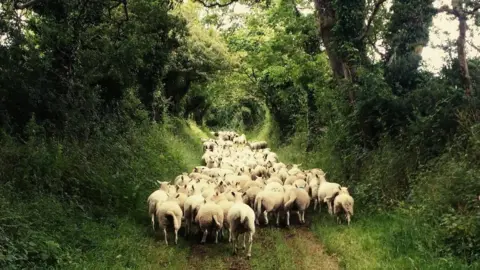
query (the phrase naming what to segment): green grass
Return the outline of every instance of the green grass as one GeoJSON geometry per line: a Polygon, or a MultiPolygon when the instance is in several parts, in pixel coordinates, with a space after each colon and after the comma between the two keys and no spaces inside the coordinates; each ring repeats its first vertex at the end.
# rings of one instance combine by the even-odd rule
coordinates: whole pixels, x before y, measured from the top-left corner
{"type": "MultiPolygon", "coordinates": [[[[464,260],[450,255],[442,255],[442,249],[445,244],[432,229],[437,230],[433,225],[427,223],[410,208],[399,208],[385,212],[365,211],[361,201],[356,201],[355,215],[350,227],[336,224],[333,218],[325,213],[314,215],[312,229],[319,242],[324,244],[328,253],[337,255],[341,267],[347,269],[480,269],[480,263],[467,264],[464,260]]],[[[278,131],[272,130],[258,129],[264,135],[258,135],[257,139],[270,138],[269,145],[278,155],[280,160],[286,163],[302,164],[302,168],[323,168],[328,174],[333,175],[340,170],[339,164],[330,154],[333,148],[324,142],[311,153],[305,153],[305,133],[298,133],[286,144],[282,145],[278,143],[278,131]]],[[[267,128],[271,128],[275,125],[270,123],[267,128]]]]}
{"type": "Polygon", "coordinates": [[[178,246],[165,246],[160,233],[158,242],[152,233],[150,221],[146,214],[146,198],[157,187],[156,180],[169,181],[182,172],[189,171],[199,163],[202,152],[200,137],[208,136],[193,123],[173,119],[165,126],[152,126],[148,131],[134,130],[123,137],[100,137],[83,145],[61,141],[33,140],[21,145],[7,138],[0,146],[0,173],[5,181],[0,186],[0,269],[66,268],[83,269],[156,269],[164,267],[171,269],[186,269],[191,246],[181,238],[178,246]]]}
{"type": "Polygon", "coordinates": [[[313,228],[314,232],[322,241],[330,252],[338,254],[341,259],[341,264],[347,269],[478,269],[479,264],[467,265],[458,259],[451,257],[441,257],[434,251],[441,244],[436,242],[428,224],[418,224],[414,218],[404,213],[393,212],[389,213],[368,215],[360,215],[354,219],[350,226],[336,224],[331,217],[324,215],[320,217],[316,217],[313,228]]]}

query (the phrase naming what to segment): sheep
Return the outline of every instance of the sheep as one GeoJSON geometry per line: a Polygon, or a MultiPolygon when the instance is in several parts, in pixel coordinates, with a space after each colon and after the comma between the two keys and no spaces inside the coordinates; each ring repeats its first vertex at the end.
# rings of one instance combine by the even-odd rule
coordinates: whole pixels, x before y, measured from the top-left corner
{"type": "Polygon", "coordinates": [[[264,190],[266,191],[270,191],[283,192],[284,190],[282,184],[281,184],[277,182],[272,182],[270,183],[269,183],[265,186],[264,190]]]}
{"type": "Polygon", "coordinates": [[[276,182],[280,184],[281,185],[283,185],[283,183],[281,179],[279,177],[275,176],[271,176],[266,182],[266,184],[273,183],[271,182],[276,182]]]}
{"type": "Polygon", "coordinates": [[[147,199],[148,208],[148,212],[149,216],[151,216],[152,227],[155,232],[155,216],[157,204],[160,203],[167,201],[168,197],[168,182],[162,182],[156,181],[160,184],[160,188],[152,193],[147,199]]]}
{"type": "MultiPolygon", "coordinates": [[[[290,175],[294,175],[298,173],[303,172],[298,168],[303,164],[292,164],[292,167],[288,170],[288,174],[290,175]]],[[[291,166],[287,166],[287,170],[288,168],[289,167],[291,166]]]]}
{"type": "Polygon", "coordinates": [[[168,245],[167,236],[167,227],[168,223],[170,223],[168,219],[170,218],[174,229],[175,239],[175,245],[178,241],[178,231],[181,226],[181,222],[183,214],[181,209],[177,201],[168,199],[166,202],[161,203],[157,203],[156,211],[156,215],[159,223],[160,228],[163,229],[165,241],[165,244],[168,245]]]}
{"type": "Polygon", "coordinates": [[[297,179],[293,184],[295,186],[299,188],[302,188],[306,190],[307,191],[309,190],[309,186],[305,180],[301,179],[297,179]]]}
{"type": "Polygon", "coordinates": [[[201,193],[201,191],[197,189],[196,191],[194,187],[193,188],[194,194],[188,197],[184,202],[184,206],[185,226],[185,236],[187,237],[190,233],[193,221],[195,219],[198,206],[205,200],[201,193]]]}
{"type": "Polygon", "coordinates": [[[200,206],[197,214],[195,220],[199,225],[201,231],[203,231],[203,236],[201,242],[203,245],[206,241],[206,238],[208,234],[208,230],[211,229],[215,234],[215,243],[218,243],[218,235],[219,231],[223,228],[224,214],[223,209],[210,198],[208,200],[204,200],[204,204],[200,206]]]}
{"type": "Polygon", "coordinates": [[[253,209],[254,205],[255,199],[258,193],[262,191],[262,190],[260,187],[256,186],[252,186],[246,190],[244,198],[245,203],[252,207],[253,209]]]}
{"type": "Polygon", "coordinates": [[[276,214],[276,225],[279,226],[279,218],[280,214],[279,211],[282,210],[283,206],[284,199],[284,195],[283,191],[281,192],[265,190],[258,193],[255,199],[254,204],[256,212],[256,218],[257,216],[256,224],[258,224],[258,219],[262,212],[265,220],[265,224],[268,225],[268,213],[273,212],[276,214]]]}
{"type": "Polygon", "coordinates": [[[325,179],[325,175],[321,175],[319,179],[319,184],[317,196],[318,196],[319,208],[319,213],[321,210],[321,204],[322,202],[327,203],[328,209],[329,214],[333,214],[332,205],[333,196],[339,191],[341,186],[337,183],[329,182],[325,179]]]}
{"type": "Polygon", "coordinates": [[[296,180],[301,179],[295,175],[290,175],[292,176],[288,176],[285,180],[284,184],[287,185],[293,185],[296,180]]]}
{"type": "Polygon", "coordinates": [[[347,223],[349,226],[351,220],[351,216],[353,216],[354,199],[350,195],[347,187],[341,187],[337,195],[334,200],[334,207],[333,211],[334,213],[337,217],[337,222],[340,223],[340,219],[339,215],[343,212],[345,213],[346,221],[347,219],[347,223]]]}
{"type": "Polygon", "coordinates": [[[174,184],[176,185],[180,185],[189,184],[187,183],[191,180],[187,173],[183,173],[183,174],[176,177],[174,181],[174,184]]]}
{"type": "Polygon", "coordinates": [[[290,211],[295,210],[297,211],[298,217],[301,224],[305,224],[305,211],[309,206],[310,202],[310,198],[306,190],[302,188],[299,188],[295,183],[294,188],[289,189],[285,196],[285,201],[284,208],[286,212],[286,225],[290,227],[290,211]]]}
{"type": "Polygon", "coordinates": [[[173,224],[175,230],[175,244],[177,241],[178,223],[185,219],[185,237],[191,236],[192,226],[199,227],[203,234],[202,243],[206,242],[208,234],[215,234],[215,243],[218,243],[218,233],[224,238],[226,230],[229,235],[229,243],[234,237],[233,248],[236,254],[238,246],[238,235],[244,230],[244,247],[248,233],[250,244],[247,257],[251,256],[252,237],[255,232],[255,224],[259,224],[260,215],[263,214],[264,222],[268,226],[268,217],[271,212],[276,218],[276,223],[278,227],[280,214],[285,212],[286,218],[286,225],[290,227],[290,215],[292,211],[297,213],[301,224],[305,223],[305,211],[312,202],[315,211],[318,203],[327,203],[331,215],[335,214],[339,222],[339,212],[346,212],[348,224],[353,213],[353,200],[345,199],[348,193],[344,191],[341,196],[340,184],[327,182],[324,170],[317,168],[306,170],[300,169],[301,164],[286,164],[279,161],[277,154],[271,151],[265,141],[249,142],[244,134],[240,135],[232,131],[219,131],[214,133],[217,139],[202,139],[203,148],[202,165],[194,167],[190,173],[183,173],[176,176],[171,186],[168,182],[160,182],[160,188],[151,194],[147,200],[149,214],[152,219],[152,226],[155,232],[155,219],[159,220],[160,226],[165,229],[167,223],[173,224]],[[162,225],[158,213],[173,205],[177,204],[182,214],[179,220],[174,220],[172,214],[161,213],[162,225]],[[242,210],[237,210],[235,217],[231,222],[228,217],[231,210],[239,205],[246,209],[250,209],[251,217],[242,216],[242,210]],[[343,200],[347,201],[349,205],[342,205],[343,200]]]}
{"type": "Polygon", "coordinates": [[[318,195],[317,197],[318,192],[319,182],[318,178],[315,177],[314,174],[310,173],[307,177],[308,187],[309,185],[308,191],[309,195],[312,199],[314,204],[313,205],[313,209],[315,212],[318,204],[318,195]]]}
{"type": "Polygon", "coordinates": [[[243,135],[237,137],[233,139],[233,143],[236,144],[243,144],[247,143],[246,137],[245,134],[241,134],[243,135]]]}
{"type": "Polygon", "coordinates": [[[252,175],[254,175],[260,177],[267,177],[269,176],[268,173],[267,169],[265,167],[258,165],[254,168],[254,169],[252,173],[252,175]]]}
{"type": "Polygon", "coordinates": [[[235,202],[228,212],[227,216],[228,222],[230,226],[230,232],[232,235],[233,254],[237,254],[237,250],[238,240],[240,234],[244,234],[244,241],[243,246],[245,249],[245,242],[246,234],[248,234],[248,241],[247,258],[251,258],[251,250],[253,242],[253,236],[255,233],[255,220],[256,222],[255,214],[252,208],[242,202],[242,193],[232,193],[235,197],[235,202]]]}
{"type": "MultiPolygon", "coordinates": [[[[223,228],[227,230],[228,231],[229,241],[230,243],[231,241],[231,235],[230,226],[228,222],[227,216],[228,212],[233,205],[235,203],[232,201],[230,201],[225,198],[228,197],[224,194],[222,194],[223,196],[223,198],[216,202],[222,209],[224,214],[224,219],[223,228]]],[[[227,192],[231,195],[229,196],[232,196],[232,192],[227,192]]],[[[222,239],[223,237],[223,232],[222,234],[222,239]]]]}

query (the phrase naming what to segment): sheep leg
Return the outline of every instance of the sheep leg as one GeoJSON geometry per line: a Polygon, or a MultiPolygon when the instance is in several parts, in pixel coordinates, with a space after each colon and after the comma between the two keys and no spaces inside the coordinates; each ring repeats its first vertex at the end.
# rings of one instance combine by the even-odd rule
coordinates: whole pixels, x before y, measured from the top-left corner
{"type": "Polygon", "coordinates": [[[201,244],[203,244],[207,241],[206,240],[208,234],[208,230],[206,229],[205,228],[201,242],[201,244]]]}
{"type": "Polygon", "coordinates": [[[247,234],[245,233],[242,235],[244,236],[243,239],[243,247],[241,248],[246,249],[246,238],[247,234]]]}
{"type": "Polygon", "coordinates": [[[267,226],[269,222],[268,219],[268,213],[269,212],[265,211],[263,213],[265,221],[265,223],[267,226]]]}
{"type": "Polygon", "coordinates": [[[252,232],[248,232],[248,237],[249,237],[248,241],[248,245],[247,258],[250,258],[251,256],[251,252],[253,241],[253,234],[252,232]]]}
{"type": "Polygon", "coordinates": [[[166,228],[163,229],[164,235],[165,244],[168,245],[167,236],[167,232],[166,228]]]}
{"type": "Polygon", "coordinates": [[[218,238],[219,232],[217,229],[215,232],[216,237],[215,235],[215,242],[217,245],[218,241],[218,238]]]}
{"type": "Polygon", "coordinates": [[[302,221],[304,225],[305,223],[305,211],[302,211],[302,221]]]}
{"type": "Polygon", "coordinates": [[[178,229],[175,229],[175,244],[179,243],[178,242],[178,229]]]}
{"type": "Polygon", "coordinates": [[[276,213],[276,225],[278,228],[279,225],[279,221],[280,213],[278,210],[276,213]]]}
{"type": "Polygon", "coordinates": [[[151,216],[151,218],[153,231],[155,232],[155,217],[153,213],[151,216]]]}
{"type": "Polygon", "coordinates": [[[233,254],[236,255],[237,253],[237,249],[238,235],[235,231],[233,234],[232,244],[233,246],[233,254]]]}
{"type": "Polygon", "coordinates": [[[297,215],[299,220],[299,223],[302,224],[302,219],[300,211],[297,211],[297,215]]]}
{"type": "Polygon", "coordinates": [[[286,211],[286,226],[289,227],[290,225],[290,211],[286,211]]]}
{"type": "Polygon", "coordinates": [[[229,238],[228,242],[229,240],[229,244],[232,240],[232,234],[230,229],[228,229],[229,238]]]}
{"type": "Polygon", "coordinates": [[[328,207],[328,212],[331,216],[333,214],[332,205],[331,207],[331,202],[328,200],[326,200],[328,207]]]}
{"type": "Polygon", "coordinates": [[[347,221],[347,225],[351,224],[350,223],[351,218],[349,213],[347,213],[346,216],[347,221]]]}

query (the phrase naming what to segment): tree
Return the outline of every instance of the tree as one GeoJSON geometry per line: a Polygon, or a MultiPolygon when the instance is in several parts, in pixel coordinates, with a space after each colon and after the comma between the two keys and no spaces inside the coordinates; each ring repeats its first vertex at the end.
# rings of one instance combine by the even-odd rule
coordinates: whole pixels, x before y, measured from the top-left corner
{"type": "Polygon", "coordinates": [[[429,29],[435,11],[433,7],[433,0],[395,0],[391,8],[393,13],[387,27],[385,35],[384,44],[387,50],[384,61],[384,75],[394,94],[398,95],[402,95],[414,89],[419,80],[419,73],[418,68],[420,64],[423,47],[428,43],[429,35],[429,29]]]}
{"type": "Polygon", "coordinates": [[[464,88],[466,96],[472,96],[472,83],[467,61],[465,46],[466,40],[466,33],[468,28],[467,21],[469,16],[478,16],[478,12],[480,9],[480,2],[477,0],[451,0],[451,8],[447,5],[442,6],[437,12],[445,12],[456,17],[459,23],[459,35],[456,43],[457,47],[457,51],[458,61],[460,69],[460,73],[462,80],[462,84],[464,88]]]}

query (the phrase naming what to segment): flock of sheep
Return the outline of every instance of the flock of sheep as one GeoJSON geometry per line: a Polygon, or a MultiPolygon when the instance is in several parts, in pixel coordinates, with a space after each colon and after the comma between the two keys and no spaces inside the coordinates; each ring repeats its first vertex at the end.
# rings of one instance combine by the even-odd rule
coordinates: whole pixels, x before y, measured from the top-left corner
{"type": "Polygon", "coordinates": [[[192,234],[194,228],[198,228],[203,234],[201,243],[205,243],[209,233],[215,237],[215,243],[218,243],[219,232],[222,237],[228,231],[229,241],[233,243],[233,253],[237,253],[239,235],[244,234],[243,248],[246,248],[246,240],[248,236],[247,257],[250,257],[255,226],[261,223],[269,224],[269,214],[274,214],[278,227],[281,214],[285,217],[286,226],[290,226],[290,213],[295,211],[301,223],[305,223],[305,212],[313,201],[313,210],[326,203],[329,213],[337,216],[337,221],[340,222],[340,216],[344,215],[349,225],[353,210],[354,201],[347,188],[326,180],[326,174],[320,169],[301,170],[301,164],[286,165],[278,160],[278,156],[267,147],[267,142],[248,142],[244,134],[240,135],[230,131],[213,132],[217,139],[203,139],[204,153],[202,157],[203,165],[195,167],[191,173],[184,173],[176,177],[173,185],[169,182],[159,182],[160,187],[148,197],[148,211],[155,232],[156,219],[164,234],[167,246],[167,226],[173,226],[175,235],[175,245],[178,240],[178,233],[183,221],[186,237],[192,234]]]}

